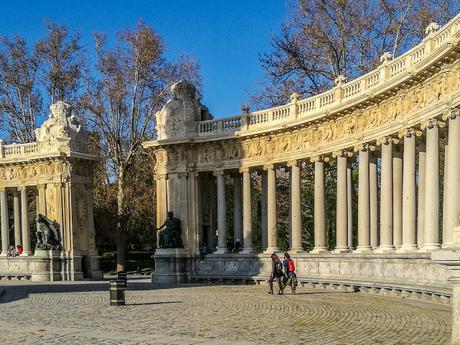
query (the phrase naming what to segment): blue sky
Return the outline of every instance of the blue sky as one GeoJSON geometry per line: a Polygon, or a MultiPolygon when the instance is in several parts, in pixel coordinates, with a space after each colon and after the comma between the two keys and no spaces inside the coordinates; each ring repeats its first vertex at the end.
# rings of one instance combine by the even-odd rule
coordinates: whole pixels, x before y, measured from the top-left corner
{"type": "Polygon", "coordinates": [[[110,36],[123,28],[134,28],[138,19],[142,19],[160,33],[166,44],[168,57],[176,57],[184,53],[194,56],[199,62],[203,79],[204,102],[216,117],[231,116],[239,113],[241,105],[247,101],[249,93],[253,91],[264,76],[259,64],[259,53],[270,50],[270,37],[279,32],[280,24],[287,19],[287,4],[285,0],[173,0],[91,1],[65,0],[17,1],[1,0],[0,33],[8,35],[20,34],[30,40],[35,40],[44,34],[44,23],[47,18],[57,23],[63,23],[81,33],[84,44],[91,53],[94,45],[92,33],[96,31],[103,32],[110,36]]]}

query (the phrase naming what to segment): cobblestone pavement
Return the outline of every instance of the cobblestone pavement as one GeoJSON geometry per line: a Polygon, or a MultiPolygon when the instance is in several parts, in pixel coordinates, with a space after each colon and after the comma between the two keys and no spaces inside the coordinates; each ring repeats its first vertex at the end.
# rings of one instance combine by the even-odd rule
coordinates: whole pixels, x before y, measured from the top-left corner
{"type": "Polygon", "coordinates": [[[143,282],[130,283],[130,289],[126,293],[127,306],[121,307],[109,307],[108,283],[43,284],[0,282],[0,288],[6,288],[6,293],[0,299],[0,344],[184,344],[323,344],[449,344],[451,307],[424,302],[365,294],[312,290],[300,288],[297,295],[268,295],[263,286],[186,286],[179,288],[152,289],[151,283],[143,282]]]}

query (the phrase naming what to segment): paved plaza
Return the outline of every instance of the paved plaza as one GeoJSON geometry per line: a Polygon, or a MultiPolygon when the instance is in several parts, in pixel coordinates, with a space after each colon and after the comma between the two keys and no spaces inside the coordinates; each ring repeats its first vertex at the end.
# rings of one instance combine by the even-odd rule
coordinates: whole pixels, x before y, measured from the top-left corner
{"type": "Polygon", "coordinates": [[[0,299],[0,343],[4,345],[14,344],[231,344],[448,344],[450,335],[450,306],[397,298],[377,296],[359,293],[350,293],[300,288],[297,295],[268,295],[264,286],[185,286],[178,288],[153,289],[151,284],[146,281],[130,282],[130,288],[127,292],[127,305],[123,307],[109,307],[108,283],[41,284],[9,282],[0,284],[6,291],[0,299]]]}

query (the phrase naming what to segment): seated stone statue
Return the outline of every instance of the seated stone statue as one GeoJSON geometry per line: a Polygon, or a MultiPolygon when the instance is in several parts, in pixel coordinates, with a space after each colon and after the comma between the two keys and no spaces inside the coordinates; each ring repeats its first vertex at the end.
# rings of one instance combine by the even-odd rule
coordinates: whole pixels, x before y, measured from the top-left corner
{"type": "Polygon", "coordinates": [[[36,218],[37,224],[37,229],[36,236],[37,238],[36,249],[48,250],[53,249],[51,250],[56,250],[60,248],[60,242],[59,225],[49,219],[42,214],[38,214],[36,218]]]}
{"type": "Polygon", "coordinates": [[[180,220],[174,217],[173,211],[169,211],[168,216],[164,224],[157,229],[158,233],[157,234],[157,248],[183,248],[183,245],[181,235],[181,229],[180,220]]]}

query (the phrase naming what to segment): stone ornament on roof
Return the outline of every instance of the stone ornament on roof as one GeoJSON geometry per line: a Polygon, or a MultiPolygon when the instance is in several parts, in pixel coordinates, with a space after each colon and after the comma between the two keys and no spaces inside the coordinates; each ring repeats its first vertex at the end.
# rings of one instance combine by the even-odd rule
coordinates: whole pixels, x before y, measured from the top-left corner
{"type": "Polygon", "coordinates": [[[40,147],[40,150],[49,151],[74,151],[83,153],[87,153],[88,134],[76,117],[72,113],[72,106],[64,102],[60,101],[50,106],[51,113],[46,121],[38,128],[35,131],[37,142],[40,147]]]}
{"type": "Polygon", "coordinates": [[[197,122],[212,119],[212,116],[209,112],[208,108],[201,103],[195,86],[184,80],[181,80],[171,86],[171,91],[172,97],[159,112],[156,113],[156,123],[157,135],[159,140],[175,138],[184,138],[195,135],[196,131],[197,122]]]}

